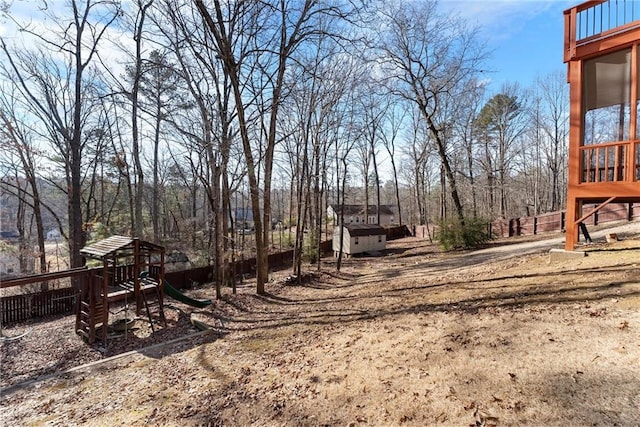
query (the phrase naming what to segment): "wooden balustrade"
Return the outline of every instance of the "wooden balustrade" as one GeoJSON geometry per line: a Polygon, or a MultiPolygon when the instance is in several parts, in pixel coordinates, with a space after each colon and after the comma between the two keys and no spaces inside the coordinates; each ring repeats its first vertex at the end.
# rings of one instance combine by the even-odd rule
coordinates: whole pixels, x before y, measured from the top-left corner
{"type": "Polygon", "coordinates": [[[565,62],[576,56],[576,48],[598,40],[605,39],[640,26],[640,4],[633,0],[592,0],[573,7],[565,11],[565,37],[564,56],[565,62]]]}
{"type": "Polygon", "coordinates": [[[625,164],[630,148],[631,143],[625,142],[623,143],[614,143],[591,145],[580,147],[580,154],[582,173],[580,179],[581,183],[593,183],[618,182],[627,180],[625,173],[625,164]]]}

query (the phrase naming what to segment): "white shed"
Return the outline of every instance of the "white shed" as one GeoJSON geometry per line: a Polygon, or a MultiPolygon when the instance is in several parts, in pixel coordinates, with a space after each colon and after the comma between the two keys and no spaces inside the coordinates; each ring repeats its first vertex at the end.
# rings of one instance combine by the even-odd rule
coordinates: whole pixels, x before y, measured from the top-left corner
{"type": "MultiPolygon", "coordinates": [[[[344,231],[342,245],[342,252],[348,257],[355,254],[369,252],[383,251],[386,247],[386,232],[384,228],[378,225],[368,224],[348,224],[343,226],[344,231]]],[[[340,227],[335,227],[333,237],[333,250],[336,257],[338,256],[340,249],[340,227]]]]}

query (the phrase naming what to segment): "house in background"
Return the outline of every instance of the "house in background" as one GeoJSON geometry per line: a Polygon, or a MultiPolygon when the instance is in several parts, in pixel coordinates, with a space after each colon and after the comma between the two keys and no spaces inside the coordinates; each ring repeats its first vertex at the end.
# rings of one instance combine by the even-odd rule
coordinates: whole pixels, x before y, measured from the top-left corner
{"type": "MultiPolygon", "coordinates": [[[[232,210],[234,226],[236,230],[242,233],[250,233],[255,231],[255,224],[253,212],[252,208],[236,208],[232,210]]],[[[271,216],[271,224],[270,226],[272,230],[279,229],[283,228],[283,223],[281,217],[271,216]]]]}
{"type": "Polygon", "coordinates": [[[236,229],[244,232],[254,231],[254,223],[253,212],[251,208],[236,208],[232,210],[234,225],[236,229]]]}
{"type": "MultiPolygon", "coordinates": [[[[377,224],[383,226],[397,225],[397,207],[394,205],[380,205],[380,223],[378,224],[378,210],[376,205],[369,205],[365,213],[365,205],[360,204],[358,205],[344,205],[344,224],[377,224]]],[[[338,225],[340,221],[341,206],[334,204],[329,206],[327,210],[328,215],[333,221],[333,225],[338,225]]]]}
{"type": "Polygon", "coordinates": [[[334,230],[332,248],[334,252],[334,256],[338,257],[341,245],[340,238],[340,230],[343,228],[342,252],[347,258],[356,254],[368,252],[378,252],[386,249],[386,230],[382,227],[378,225],[366,224],[347,224],[342,227],[335,227],[334,230]]]}
{"type": "Polygon", "coordinates": [[[51,241],[59,242],[60,241],[62,236],[61,235],[60,230],[56,229],[50,229],[46,234],[46,240],[51,241]]]}
{"type": "Polygon", "coordinates": [[[19,234],[17,232],[13,231],[0,231],[0,240],[10,241],[13,242],[17,242],[19,238],[19,234]]]}

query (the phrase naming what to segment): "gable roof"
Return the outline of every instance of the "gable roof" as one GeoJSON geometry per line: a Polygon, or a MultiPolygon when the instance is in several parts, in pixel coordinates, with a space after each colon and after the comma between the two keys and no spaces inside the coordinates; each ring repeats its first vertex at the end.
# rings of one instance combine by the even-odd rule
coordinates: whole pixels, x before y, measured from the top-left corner
{"type": "Polygon", "coordinates": [[[386,230],[381,226],[373,224],[348,224],[344,226],[349,232],[349,236],[359,236],[382,235],[386,235],[386,230]]]}
{"type": "Polygon", "coordinates": [[[19,238],[19,234],[17,232],[13,231],[0,231],[0,239],[15,239],[19,238]]]}
{"type": "MultiPolygon", "coordinates": [[[[361,215],[365,213],[365,205],[361,204],[355,204],[351,205],[345,204],[344,207],[344,215],[361,215]]],[[[380,205],[380,214],[393,216],[395,205],[380,205]]],[[[369,204],[367,211],[367,215],[377,215],[377,207],[374,203],[373,205],[369,204]]],[[[331,207],[336,214],[340,214],[340,205],[331,205],[331,207]]]]}

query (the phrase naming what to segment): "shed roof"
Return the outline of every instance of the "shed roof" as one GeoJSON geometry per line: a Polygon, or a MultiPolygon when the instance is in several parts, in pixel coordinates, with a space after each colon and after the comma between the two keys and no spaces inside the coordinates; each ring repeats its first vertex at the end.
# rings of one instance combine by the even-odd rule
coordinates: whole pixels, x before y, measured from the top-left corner
{"type": "Polygon", "coordinates": [[[345,227],[349,232],[350,236],[358,236],[381,235],[386,235],[386,231],[384,227],[378,225],[372,224],[346,224],[345,227]]]}
{"type": "MultiPolygon", "coordinates": [[[[115,254],[116,252],[134,249],[135,243],[138,239],[125,236],[115,235],[99,241],[91,245],[86,246],[80,250],[80,253],[85,256],[93,258],[103,258],[107,256],[115,254]]],[[[140,248],[146,251],[155,252],[160,252],[164,249],[162,247],[149,242],[139,241],[140,248]]]]}

